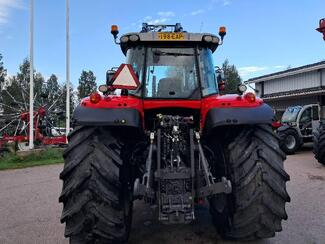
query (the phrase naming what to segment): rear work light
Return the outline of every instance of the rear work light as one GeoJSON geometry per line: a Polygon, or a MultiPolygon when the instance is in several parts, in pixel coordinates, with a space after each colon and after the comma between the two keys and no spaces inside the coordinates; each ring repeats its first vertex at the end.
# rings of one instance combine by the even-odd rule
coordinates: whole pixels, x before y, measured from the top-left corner
{"type": "Polygon", "coordinates": [[[129,41],[129,37],[127,36],[122,36],[120,39],[121,42],[124,43],[128,42],[129,41]]]}
{"type": "Polygon", "coordinates": [[[134,42],[139,40],[139,36],[137,35],[130,35],[129,38],[130,41],[134,42]]]}
{"type": "Polygon", "coordinates": [[[99,93],[95,92],[91,94],[90,97],[90,102],[94,104],[96,104],[100,102],[101,100],[101,95],[99,93]]]}
{"type": "Polygon", "coordinates": [[[245,94],[244,97],[247,101],[252,103],[256,101],[256,97],[254,93],[250,92],[249,92],[245,94]]]}
{"type": "Polygon", "coordinates": [[[206,42],[212,42],[213,38],[212,36],[207,35],[203,37],[203,40],[206,42]]]}

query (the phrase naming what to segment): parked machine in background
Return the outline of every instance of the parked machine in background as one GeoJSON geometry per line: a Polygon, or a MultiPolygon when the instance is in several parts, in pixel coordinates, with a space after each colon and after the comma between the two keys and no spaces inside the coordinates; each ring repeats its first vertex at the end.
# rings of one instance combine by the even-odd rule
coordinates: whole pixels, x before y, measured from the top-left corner
{"type": "MultiPolygon", "coordinates": [[[[33,121],[30,120],[29,111],[29,104],[26,103],[25,99],[22,101],[18,101],[9,91],[5,90],[2,92],[7,95],[9,99],[5,102],[1,96],[0,101],[0,106],[1,110],[0,115],[0,156],[9,151],[22,150],[28,150],[29,136],[29,123],[34,123],[34,141],[36,148],[53,147],[65,147],[67,143],[67,137],[64,132],[57,127],[65,117],[63,112],[57,107],[58,99],[51,104],[47,103],[47,97],[43,94],[44,98],[40,104],[39,100],[35,102],[34,116],[33,121]]],[[[27,96],[23,86],[21,85],[17,88],[21,91],[22,97],[27,96]]]]}
{"type": "Polygon", "coordinates": [[[280,138],[280,146],[283,151],[287,154],[294,154],[304,143],[313,141],[313,135],[319,127],[320,121],[320,106],[317,104],[311,104],[309,105],[288,107],[285,111],[281,119],[281,126],[277,129],[277,133],[280,138]]]}
{"type": "MultiPolygon", "coordinates": [[[[325,165],[325,96],[323,96],[322,95],[320,104],[321,108],[321,122],[318,129],[315,131],[314,138],[314,146],[313,146],[315,157],[318,161],[320,163],[324,165],[325,165]]],[[[325,42],[325,18],[324,18],[319,21],[319,26],[316,30],[321,33],[323,34],[323,38],[325,42]]]]}

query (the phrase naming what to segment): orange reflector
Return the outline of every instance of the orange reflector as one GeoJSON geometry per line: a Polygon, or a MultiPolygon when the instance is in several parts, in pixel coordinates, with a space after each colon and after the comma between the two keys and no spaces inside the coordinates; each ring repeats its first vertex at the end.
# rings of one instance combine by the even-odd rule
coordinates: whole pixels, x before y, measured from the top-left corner
{"type": "Polygon", "coordinates": [[[101,98],[101,95],[99,93],[95,92],[91,94],[90,97],[90,102],[94,104],[98,104],[96,103],[100,102],[101,98]]]}
{"type": "Polygon", "coordinates": [[[254,93],[250,92],[249,92],[244,95],[244,96],[246,100],[252,103],[256,101],[256,97],[254,93]]]}

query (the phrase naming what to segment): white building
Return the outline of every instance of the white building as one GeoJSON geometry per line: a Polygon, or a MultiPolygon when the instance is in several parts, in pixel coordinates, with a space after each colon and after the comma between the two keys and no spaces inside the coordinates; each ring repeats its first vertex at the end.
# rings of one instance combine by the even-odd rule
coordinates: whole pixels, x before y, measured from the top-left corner
{"type": "Polygon", "coordinates": [[[276,110],[278,114],[282,114],[287,107],[297,105],[303,105],[315,103],[320,103],[325,104],[325,61],[320,62],[295,68],[290,69],[283,71],[249,79],[244,83],[254,83],[257,90],[257,95],[262,98],[267,103],[276,110]]]}

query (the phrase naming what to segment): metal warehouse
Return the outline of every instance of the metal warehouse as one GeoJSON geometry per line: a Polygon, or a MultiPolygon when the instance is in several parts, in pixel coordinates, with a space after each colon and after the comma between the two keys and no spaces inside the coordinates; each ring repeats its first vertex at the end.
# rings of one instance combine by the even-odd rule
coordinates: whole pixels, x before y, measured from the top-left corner
{"type": "Polygon", "coordinates": [[[256,90],[257,95],[264,99],[269,105],[275,109],[278,115],[283,113],[286,108],[290,106],[320,103],[323,98],[323,105],[325,98],[325,91],[324,87],[325,83],[325,61],[311,64],[274,73],[249,79],[244,83],[254,83],[257,91],[256,90]]]}

